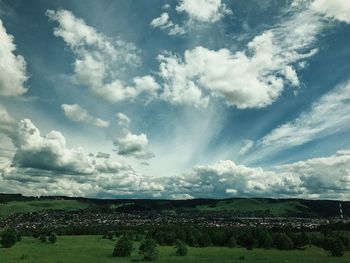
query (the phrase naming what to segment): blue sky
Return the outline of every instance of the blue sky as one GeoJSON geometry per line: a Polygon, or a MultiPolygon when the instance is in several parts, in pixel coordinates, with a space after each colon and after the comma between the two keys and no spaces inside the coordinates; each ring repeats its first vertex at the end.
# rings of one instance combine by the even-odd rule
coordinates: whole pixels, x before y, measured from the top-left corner
{"type": "Polygon", "coordinates": [[[216,198],[243,196],[349,199],[350,179],[350,46],[350,3],[342,0],[247,1],[227,0],[132,1],[128,0],[108,1],[10,1],[0,0],[0,192],[18,192],[28,195],[64,194],[73,196],[175,198],[211,197],[216,198]]]}

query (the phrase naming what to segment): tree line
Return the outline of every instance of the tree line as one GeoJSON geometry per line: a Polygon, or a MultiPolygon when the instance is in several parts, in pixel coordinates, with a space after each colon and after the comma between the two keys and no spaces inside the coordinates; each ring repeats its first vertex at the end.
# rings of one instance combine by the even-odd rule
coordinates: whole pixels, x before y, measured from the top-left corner
{"type": "MultiPolygon", "coordinates": [[[[150,243],[163,246],[175,246],[181,250],[186,250],[187,246],[194,247],[224,246],[229,247],[242,247],[251,250],[255,248],[287,250],[300,249],[310,245],[318,246],[328,251],[334,256],[342,256],[345,250],[350,248],[349,231],[335,231],[330,228],[323,228],[318,231],[301,231],[297,232],[292,229],[270,229],[258,227],[213,228],[192,226],[159,226],[155,227],[120,228],[114,231],[106,228],[103,238],[114,239],[116,236],[118,239],[116,247],[122,248],[128,251],[133,240],[141,243],[140,250],[142,255],[148,254],[142,251],[142,247],[148,248],[151,247],[150,243]]],[[[7,248],[12,246],[17,242],[21,240],[21,234],[11,229],[6,229],[1,234],[1,246],[7,248]]],[[[61,232],[47,230],[34,232],[33,236],[42,242],[55,243],[57,239],[57,234],[62,236],[61,232]]],[[[116,256],[119,252],[113,252],[116,256]]]]}

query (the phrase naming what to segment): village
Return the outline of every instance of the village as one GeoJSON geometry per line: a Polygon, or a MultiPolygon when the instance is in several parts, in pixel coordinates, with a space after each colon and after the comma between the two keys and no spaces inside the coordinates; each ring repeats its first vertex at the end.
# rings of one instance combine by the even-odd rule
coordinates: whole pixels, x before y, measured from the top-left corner
{"type": "Polygon", "coordinates": [[[169,213],[158,211],[145,211],[123,212],[113,210],[105,211],[101,210],[57,211],[49,210],[47,211],[13,214],[4,219],[0,220],[0,228],[5,228],[10,227],[22,231],[27,231],[39,229],[51,229],[59,227],[78,227],[101,226],[123,226],[127,227],[172,225],[181,226],[192,225],[202,227],[246,227],[281,228],[304,229],[312,230],[322,226],[341,221],[347,224],[348,220],[337,218],[310,218],[288,217],[239,217],[233,213],[221,212],[177,212],[169,213]]]}

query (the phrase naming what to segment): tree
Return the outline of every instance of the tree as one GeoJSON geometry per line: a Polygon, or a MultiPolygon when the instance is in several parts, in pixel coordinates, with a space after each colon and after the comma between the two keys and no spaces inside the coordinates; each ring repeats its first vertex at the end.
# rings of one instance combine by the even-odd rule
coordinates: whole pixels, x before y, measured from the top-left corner
{"type": "Polygon", "coordinates": [[[331,246],[330,247],[330,252],[332,256],[340,257],[344,255],[344,252],[345,248],[341,240],[339,239],[335,239],[331,246]]]}
{"type": "Polygon", "coordinates": [[[260,248],[271,248],[273,245],[273,240],[270,233],[266,230],[261,228],[257,228],[254,232],[254,237],[257,241],[257,246],[260,248]]]}
{"type": "Polygon", "coordinates": [[[56,233],[52,232],[51,232],[48,237],[48,241],[51,243],[55,243],[57,241],[57,237],[56,233]]]}
{"type": "Polygon", "coordinates": [[[113,232],[108,232],[107,237],[109,240],[113,240],[113,232]]]}
{"type": "Polygon", "coordinates": [[[42,234],[42,236],[41,234],[39,238],[42,243],[45,243],[47,241],[47,237],[46,236],[42,234]]]}
{"type": "Polygon", "coordinates": [[[244,247],[248,250],[252,250],[254,247],[256,243],[256,241],[253,236],[252,233],[246,232],[248,233],[246,233],[242,235],[238,238],[239,242],[240,245],[244,247]]]}
{"type": "Polygon", "coordinates": [[[324,239],[323,248],[328,251],[329,251],[332,256],[336,256],[339,257],[343,256],[345,248],[344,244],[342,243],[341,239],[333,237],[327,237],[324,239]]]}
{"type": "Polygon", "coordinates": [[[266,232],[266,235],[260,240],[259,245],[262,248],[268,249],[273,247],[274,241],[270,233],[268,232],[266,232]]]}
{"type": "Polygon", "coordinates": [[[199,246],[202,247],[206,247],[210,246],[212,242],[211,239],[211,238],[207,231],[202,231],[199,241],[199,246]]]}
{"type": "Polygon", "coordinates": [[[274,238],[274,241],[277,249],[284,250],[289,250],[294,248],[294,244],[290,237],[287,234],[283,233],[278,233],[280,234],[276,234],[274,238]]]}
{"type": "Polygon", "coordinates": [[[177,240],[176,243],[175,248],[176,246],[176,254],[179,256],[186,256],[188,253],[188,249],[185,243],[180,240],[177,240]]]}
{"type": "Polygon", "coordinates": [[[17,233],[16,237],[18,242],[22,241],[22,237],[20,233],[17,233]]]}
{"type": "Polygon", "coordinates": [[[113,252],[113,256],[116,257],[125,257],[130,256],[130,255],[132,251],[132,242],[124,235],[118,240],[114,248],[113,252]]]}
{"type": "Polygon", "coordinates": [[[228,247],[233,248],[237,246],[237,244],[236,240],[234,236],[230,236],[232,237],[229,239],[227,246],[228,244],[228,247]]]}
{"type": "Polygon", "coordinates": [[[145,239],[141,244],[139,249],[139,253],[142,255],[144,260],[149,260],[147,261],[154,260],[158,257],[158,255],[157,244],[154,239],[145,239]]]}
{"type": "Polygon", "coordinates": [[[11,247],[16,243],[17,239],[17,234],[14,230],[10,229],[6,229],[1,235],[1,243],[2,247],[6,248],[10,248],[11,247]]]}

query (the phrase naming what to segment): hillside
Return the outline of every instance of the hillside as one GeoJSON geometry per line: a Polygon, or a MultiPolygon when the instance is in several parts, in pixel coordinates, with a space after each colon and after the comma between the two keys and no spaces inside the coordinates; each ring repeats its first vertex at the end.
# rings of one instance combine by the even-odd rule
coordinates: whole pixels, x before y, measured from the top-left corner
{"type": "Polygon", "coordinates": [[[238,216],[258,217],[263,216],[294,217],[339,217],[339,203],[341,203],[343,208],[343,213],[345,217],[350,217],[350,201],[315,200],[293,199],[244,198],[239,198],[219,200],[215,199],[164,200],[148,199],[94,199],[74,197],[54,196],[42,197],[38,198],[34,197],[25,197],[21,195],[5,194],[0,194],[0,217],[8,215],[12,213],[17,213],[47,210],[65,210],[94,209],[110,209],[122,212],[145,211],[180,212],[227,212],[236,214],[238,216]]]}

